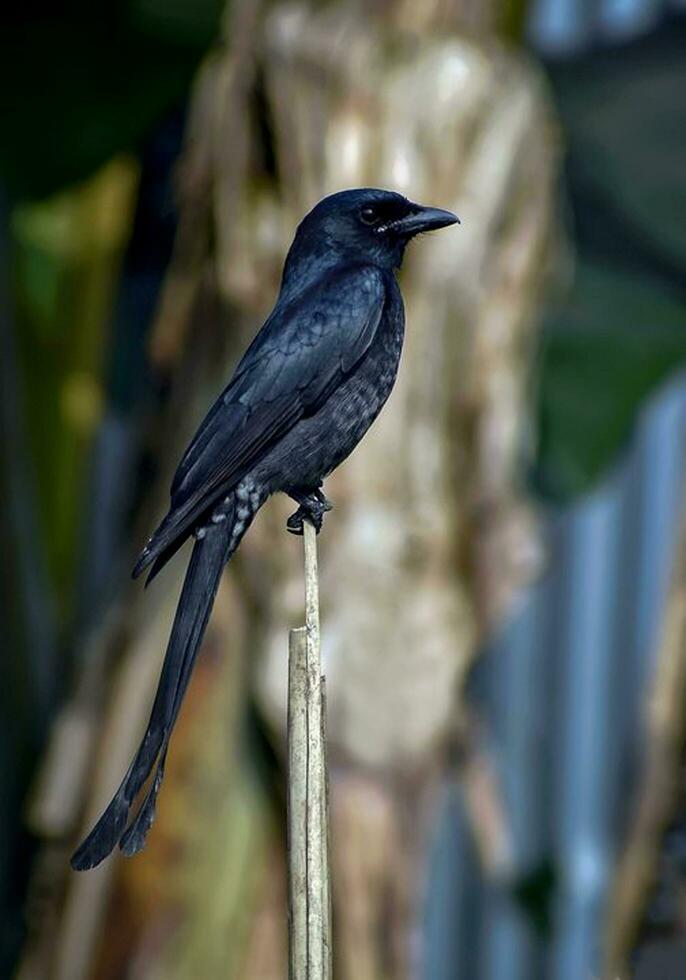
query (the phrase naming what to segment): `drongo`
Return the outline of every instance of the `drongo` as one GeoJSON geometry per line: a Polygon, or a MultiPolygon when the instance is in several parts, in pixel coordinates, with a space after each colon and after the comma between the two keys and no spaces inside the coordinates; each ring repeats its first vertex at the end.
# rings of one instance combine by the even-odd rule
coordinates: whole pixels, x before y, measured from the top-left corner
{"type": "Polygon", "coordinates": [[[369,188],[342,191],[322,199],[302,220],[286,258],[280,290],[275,307],[240,361],[229,383],[212,406],[182,458],[172,483],[169,511],[141,553],[133,572],[135,578],[148,568],[152,579],[190,535],[195,540],[147,729],[138,750],[114,798],[72,858],[72,866],[80,871],[96,866],[118,845],[127,856],[140,851],[153,820],[170,738],[207,623],[223,569],[267,497],[278,491],[288,494],[299,505],[286,524],[289,531],[301,535],[305,519],[318,530],[330,505],[322,491],[322,481],[351,453],[379,413],[395,382],[404,334],[404,307],[396,277],[407,243],[417,234],[452,225],[458,220],[452,212],[416,204],[397,193],[369,188]],[[154,768],[154,774],[139,810],[129,824],[130,810],[154,768]]]}

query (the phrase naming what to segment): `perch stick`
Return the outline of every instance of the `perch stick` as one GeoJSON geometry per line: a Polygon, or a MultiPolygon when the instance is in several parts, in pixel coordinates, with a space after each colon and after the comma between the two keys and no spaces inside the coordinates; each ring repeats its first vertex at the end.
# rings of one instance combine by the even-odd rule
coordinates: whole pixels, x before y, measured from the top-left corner
{"type": "Polygon", "coordinates": [[[288,851],[289,873],[289,980],[330,980],[330,884],[329,880],[327,780],[325,744],[325,699],[321,666],[316,532],[309,522],[304,523],[305,581],[305,627],[290,630],[289,637],[288,726],[288,851]]]}

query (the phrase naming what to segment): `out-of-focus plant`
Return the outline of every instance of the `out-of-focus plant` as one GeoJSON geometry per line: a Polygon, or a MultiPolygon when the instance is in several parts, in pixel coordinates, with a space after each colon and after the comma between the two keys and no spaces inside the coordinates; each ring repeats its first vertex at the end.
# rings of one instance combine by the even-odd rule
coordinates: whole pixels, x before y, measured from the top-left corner
{"type": "Polygon", "coordinates": [[[125,248],[129,239],[138,191],[138,153],[151,130],[170,111],[184,102],[195,67],[217,34],[221,3],[205,0],[192,4],[136,0],[130,3],[94,5],[74,0],[53,4],[14,5],[4,12],[0,43],[0,228],[2,272],[2,449],[4,457],[3,510],[0,522],[8,586],[2,596],[8,687],[0,718],[3,792],[0,801],[3,857],[0,878],[0,974],[11,960],[21,935],[21,903],[30,845],[21,824],[21,802],[53,710],[68,678],[79,614],[76,585],[88,539],[93,442],[107,399],[111,326],[125,248]]]}
{"type": "Polygon", "coordinates": [[[108,331],[123,249],[128,239],[137,183],[137,164],[131,157],[120,157],[101,169],[96,176],[43,202],[18,204],[13,215],[16,316],[26,399],[26,420],[37,483],[42,531],[50,576],[61,613],[70,609],[83,523],[88,510],[87,491],[88,450],[102,416],[108,331]]]}
{"type": "Polygon", "coordinates": [[[159,0],[135,0],[129,3],[88,4],[82,0],[64,0],[60,3],[31,8],[30,15],[22,5],[5,12],[0,40],[0,116],[3,121],[3,137],[0,143],[0,175],[11,197],[39,199],[87,177],[119,151],[136,149],[141,139],[170,107],[185,98],[196,64],[216,37],[222,4],[219,0],[163,3],[159,0]]]}
{"type": "Polygon", "coordinates": [[[684,23],[676,22],[655,36],[625,49],[601,50],[577,61],[548,66],[567,141],[566,180],[567,217],[576,256],[558,301],[551,304],[540,366],[539,449],[535,482],[545,495],[561,501],[586,490],[615,462],[628,437],[645,396],[678,365],[686,363],[686,185],[682,176],[686,173],[686,101],[683,97],[683,47],[686,37],[684,23]]]}

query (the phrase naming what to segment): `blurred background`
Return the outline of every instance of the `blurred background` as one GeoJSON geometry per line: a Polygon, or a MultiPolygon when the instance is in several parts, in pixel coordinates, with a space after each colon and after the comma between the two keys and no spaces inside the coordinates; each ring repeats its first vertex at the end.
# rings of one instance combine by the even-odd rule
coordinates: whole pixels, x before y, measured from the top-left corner
{"type": "Polygon", "coordinates": [[[682,0],[382,0],[374,3],[228,0],[138,0],[102,6],[73,1],[11,8],[0,36],[0,385],[4,662],[0,700],[0,976],[23,980],[280,979],[286,972],[284,719],[286,630],[302,620],[301,544],[283,530],[289,504],[273,499],[261,513],[225,579],[174,739],[156,822],[144,853],[132,861],[116,856],[86,876],[68,871],[70,850],[118,785],[146,721],[183,572],[182,556],[145,592],[128,578],[132,560],[165,507],[170,475],[191,433],[275,299],[283,257],[300,216],[324,194],[345,187],[376,184],[458,212],[463,225],[410,248],[402,275],[409,327],[400,379],[384,414],[352,459],[326,485],[336,506],[320,539],[323,640],[329,695],[336,977],[342,980],[668,980],[686,977],[686,64],[686,8],[682,0]]]}

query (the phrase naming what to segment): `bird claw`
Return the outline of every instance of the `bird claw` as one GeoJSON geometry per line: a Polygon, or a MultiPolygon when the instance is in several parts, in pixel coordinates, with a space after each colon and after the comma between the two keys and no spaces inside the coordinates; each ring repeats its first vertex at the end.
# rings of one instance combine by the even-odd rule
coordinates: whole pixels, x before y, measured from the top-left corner
{"type": "Polygon", "coordinates": [[[288,519],[286,525],[288,531],[293,534],[301,536],[304,532],[303,524],[306,519],[312,525],[318,535],[323,525],[324,514],[332,509],[333,505],[319,489],[300,500],[300,506],[288,519]]]}

